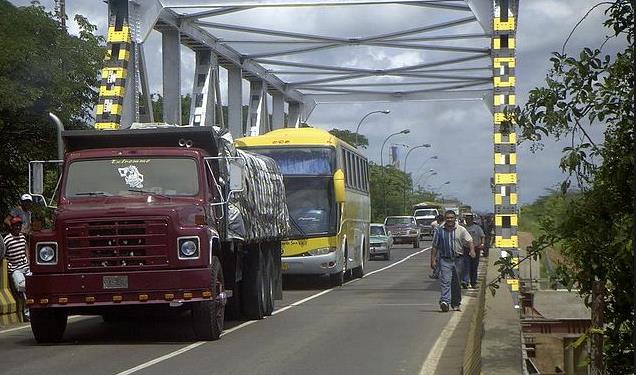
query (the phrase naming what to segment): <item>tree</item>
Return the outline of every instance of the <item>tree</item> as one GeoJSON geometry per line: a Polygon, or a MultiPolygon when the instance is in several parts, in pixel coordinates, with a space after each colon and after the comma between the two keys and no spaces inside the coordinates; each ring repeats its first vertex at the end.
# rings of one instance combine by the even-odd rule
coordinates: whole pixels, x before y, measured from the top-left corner
{"type": "Polygon", "coordinates": [[[47,13],[44,8],[36,4],[26,7],[16,7],[5,0],[0,0],[0,43],[4,51],[0,55],[0,216],[4,216],[10,206],[16,204],[20,194],[27,190],[26,174],[29,160],[43,160],[56,158],[56,145],[55,128],[48,117],[48,112],[53,112],[61,119],[67,129],[86,128],[93,120],[92,111],[97,102],[100,70],[105,52],[103,38],[93,35],[96,28],[81,16],[74,17],[80,28],[79,35],[69,35],[52,13],[47,13]]]}
{"type": "Polygon", "coordinates": [[[359,147],[366,148],[368,145],[368,138],[364,135],[349,131],[350,130],[344,130],[335,128],[330,130],[329,129],[329,133],[357,148],[359,147]]]}
{"type": "MultiPolygon", "coordinates": [[[[626,43],[626,48],[612,56],[601,53],[605,44],[594,49],[584,48],[577,57],[570,56],[563,51],[553,53],[551,69],[546,78],[546,86],[533,89],[526,106],[509,114],[509,119],[518,124],[524,140],[532,142],[534,151],[541,149],[543,137],[570,138],[571,144],[564,148],[560,168],[570,176],[561,185],[565,193],[574,181],[581,193],[566,203],[566,215],[556,216],[545,215],[541,221],[541,234],[528,249],[528,254],[536,259],[545,248],[558,246],[566,260],[558,267],[555,280],[571,288],[576,286],[585,302],[592,309],[592,328],[586,337],[590,339],[592,348],[591,365],[594,374],[632,374],[634,349],[633,238],[634,187],[631,183],[634,171],[634,138],[633,10],[633,4],[626,0],[617,0],[612,3],[599,3],[591,9],[608,4],[604,25],[611,31],[607,38],[618,38],[626,43]],[[595,142],[590,135],[589,129],[594,126],[602,126],[604,135],[602,143],[595,142]]],[[[510,273],[512,264],[500,261],[502,276],[510,273]]]]}

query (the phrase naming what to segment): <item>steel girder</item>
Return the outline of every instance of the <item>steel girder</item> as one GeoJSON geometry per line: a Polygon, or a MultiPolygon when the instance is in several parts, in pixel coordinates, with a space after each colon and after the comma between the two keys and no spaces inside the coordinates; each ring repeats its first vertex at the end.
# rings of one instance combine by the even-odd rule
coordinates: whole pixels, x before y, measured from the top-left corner
{"type": "MultiPolygon", "coordinates": [[[[262,90],[296,107],[301,105],[299,121],[303,121],[316,104],[337,99],[350,101],[436,100],[434,92],[440,92],[439,98],[450,97],[464,100],[469,99],[483,100],[482,90],[492,89],[491,75],[448,76],[440,73],[444,71],[462,71],[473,73],[491,68],[458,66],[466,61],[488,58],[490,54],[488,43],[475,46],[474,40],[489,38],[492,33],[491,23],[493,4],[490,0],[410,0],[396,1],[374,0],[255,0],[214,1],[193,0],[129,0],[129,11],[134,17],[133,42],[142,44],[152,29],[168,34],[176,32],[181,43],[196,51],[206,50],[217,56],[218,65],[235,72],[238,68],[243,79],[262,82],[266,90],[262,90]],[[269,30],[243,24],[235,25],[212,21],[213,17],[266,7],[311,7],[383,5],[394,4],[447,11],[454,16],[443,22],[361,38],[317,35],[281,30],[269,30]],[[444,51],[461,57],[441,59],[431,63],[387,69],[344,68],[339,66],[321,66],[290,61],[290,56],[349,46],[362,46],[408,50],[444,51]],[[424,35],[434,31],[447,29],[479,21],[484,33],[450,33],[443,35],[424,35]],[[289,45],[293,48],[257,53],[246,53],[236,49],[247,44],[289,45]],[[237,34],[265,36],[270,39],[223,39],[213,34],[215,30],[228,30],[237,34]],[[296,75],[315,76],[312,80],[291,80],[296,75]],[[279,70],[285,63],[297,69],[289,71],[279,70]],[[430,44],[446,40],[455,43],[447,45],[430,44]],[[381,78],[388,78],[389,82],[377,82],[381,78]],[[456,45],[462,41],[468,41],[467,45],[456,45]],[[377,80],[365,84],[365,79],[377,80]],[[445,67],[432,71],[431,67],[445,67]],[[477,86],[476,90],[462,90],[477,86]],[[281,60],[271,60],[274,56],[281,60]],[[339,86],[332,82],[342,82],[339,86]]],[[[169,78],[167,72],[163,79],[169,79],[171,91],[179,79],[169,78]]],[[[233,91],[228,98],[229,102],[237,99],[237,93],[233,91]]],[[[243,121],[242,116],[234,112],[233,120],[243,121]]],[[[174,67],[166,67],[164,71],[175,72],[174,67]]],[[[177,119],[176,113],[167,114],[173,120],[177,119]]],[[[228,85],[237,88],[236,82],[228,85]]],[[[110,0],[120,3],[126,0],[110,0]]]]}

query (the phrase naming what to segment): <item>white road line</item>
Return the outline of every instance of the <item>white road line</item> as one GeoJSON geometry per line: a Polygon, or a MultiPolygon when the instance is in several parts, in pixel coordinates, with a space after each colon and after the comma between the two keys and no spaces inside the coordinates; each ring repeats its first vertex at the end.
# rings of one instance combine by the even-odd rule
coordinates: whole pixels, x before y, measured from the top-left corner
{"type": "MultiPolygon", "coordinates": [[[[118,373],[115,375],[128,375],[149,367],[194,349],[208,342],[209,341],[199,341],[180,349],[162,356],[141,364],[137,366],[118,373]]],[[[305,298],[273,312],[272,315],[276,315],[292,308],[329,293],[336,288],[331,288],[305,298]]],[[[412,254],[397,262],[390,264],[390,265],[364,275],[364,277],[386,270],[404,262],[413,257],[431,249],[429,247],[412,254]]],[[[224,331],[221,336],[225,335],[252,324],[259,322],[256,320],[251,320],[230,329],[224,331]]],[[[359,280],[360,279],[355,279],[343,284],[343,286],[359,280]]]]}
{"type": "MultiPolygon", "coordinates": [[[[438,337],[433,347],[427,356],[422,365],[419,375],[431,375],[435,374],[438,365],[445,347],[457,326],[461,318],[462,313],[451,310],[448,314],[453,314],[452,315],[447,324],[438,337]]],[[[465,306],[474,298],[472,297],[463,296],[461,301],[466,301],[465,306]]]]}
{"type": "MultiPolygon", "coordinates": [[[[25,329],[32,327],[29,325],[31,324],[27,324],[22,326],[16,327],[9,329],[4,330],[0,330],[0,334],[8,333],[25,329]]],[[[92,317],[81,316],[77,315],[73,315],[68,317],[69,320],[76,320],[79,318],[85,318],[80,320],[90,319],[92,317]]]]}

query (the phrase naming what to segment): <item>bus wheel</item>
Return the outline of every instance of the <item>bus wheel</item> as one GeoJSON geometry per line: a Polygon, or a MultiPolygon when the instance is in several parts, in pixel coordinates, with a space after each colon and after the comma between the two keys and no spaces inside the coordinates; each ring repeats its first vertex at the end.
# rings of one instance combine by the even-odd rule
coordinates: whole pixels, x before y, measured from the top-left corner
{"type": "Polygon", "coordinates": [[[207,340],[215,340],[219,339],[223,330],[224,322],[225,299],[224,278],[220,262],[217,257],[213,257],[211,268],[213,286],[214,290],[214,300],[195,302],[192,308],[192,321],[195,334],[198,339],[207,340]]]}
{"type": "Polygon", "coordinates": [[[252,320],[259,320],[264,318],[264,302],[265,296],[264,273],[264,268],[262,256],[260,249],[256,248],[250,248],[248,252],[245,262],[246,263],[244,268],[241,294],[242,308],[243,313],[246,318],[252,320]]]}
{"type": "Polygon", "coordinates": [[[56,343],[61,341],[67,324],[67,312],[59,309],[31,309],[30,316],[31,328],[35,338],[38,343],[56,343]]]}

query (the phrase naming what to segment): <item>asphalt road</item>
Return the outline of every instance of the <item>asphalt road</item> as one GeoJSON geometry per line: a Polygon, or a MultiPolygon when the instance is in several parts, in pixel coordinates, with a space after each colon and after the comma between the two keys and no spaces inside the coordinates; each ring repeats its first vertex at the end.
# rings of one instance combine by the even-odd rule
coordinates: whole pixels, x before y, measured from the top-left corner
{"type": "Polygon", "coordinates": [[[55,345],[37,345],[28,326],[0,330],[0,374],[32,374],[188,374],[265,374],[269,375],[326,374],[422,374],[435,372],[436,359],[444,348],[444,340],[437,339],[456,322],[459,312],[440,313],[438,305],[439,289],[437,281],[429,279],[429,242],[423,243],[419,250],[400,245],[395,247],[390,261],[374,260],[367,263],[367,275],[362,279],[349,281],[342,287],[331,289],[326,279],[285,279],[284,301],[278,301],[275,314],[261,321],[227,322],[224,336],[217,342],[200,342],[195,339],[186,316],[140,318],[116,323],[104,323],[100,317],[71,317],[62,343],[55,345]]]}

